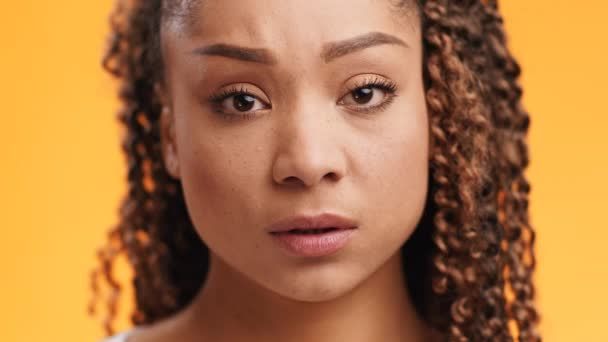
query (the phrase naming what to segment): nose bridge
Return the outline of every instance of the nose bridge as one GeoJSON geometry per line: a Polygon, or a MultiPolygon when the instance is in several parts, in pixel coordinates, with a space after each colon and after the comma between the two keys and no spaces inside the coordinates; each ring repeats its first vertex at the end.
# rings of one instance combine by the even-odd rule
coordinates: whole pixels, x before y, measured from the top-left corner
{"type": "Polygon", "coordinates": [[[309,187],[325,179],[336,181],[343,177],[345,164],[339,140],[338,129],[338,122],[336,115],[329,112],[331,108],[318,99],[314,100],[311,96],[300,96],[285,112],[276,114],[280,117],[276,123],[277,145],[273,169],[273,177],[275,182],[280,184],[289,183],[298,183],[309,187]]]}

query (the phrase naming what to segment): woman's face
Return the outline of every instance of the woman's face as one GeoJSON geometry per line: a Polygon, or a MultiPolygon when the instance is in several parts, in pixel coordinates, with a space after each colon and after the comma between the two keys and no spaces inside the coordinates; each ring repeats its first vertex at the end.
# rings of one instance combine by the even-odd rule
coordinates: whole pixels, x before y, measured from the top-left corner
{"type": "Polygon", "coordinates": [[[318,0],[296,1],[272,0],[207,0],[187,14],[169,18],[162,31],[168,113],[163,116],[163,150],[169,172],[181,179],[189,212],[198,232],[215,257],[260,286],[286,297],[306,301],[320,301],[339,296],[361,283],[398,252],[415,228],[423,212],[427,190],[429,138],[427,114],[423,88],[421,39],[418,19],[412,9],[397,8],[388,1],[364,0],[318,0]],[[334,254],[314,257],[295,255],[280,246],[268,229],[278,220],[298,215],[315,215],[327,212],[351,218],[357,225],[349,242],[334,254]]]}

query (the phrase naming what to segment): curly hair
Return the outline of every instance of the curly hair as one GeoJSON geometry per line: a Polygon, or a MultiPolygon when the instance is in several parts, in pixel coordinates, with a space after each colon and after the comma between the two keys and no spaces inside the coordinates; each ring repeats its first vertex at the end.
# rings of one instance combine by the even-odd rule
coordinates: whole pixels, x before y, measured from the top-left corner
{"type": "MultiPolygon", "coordinates": [[[[529,161],[526,137],[531,120],[521,103],[522,89],[518,82],[520,67],[507,48],[503,22],[496,0],[418,0],[416,8],[421,19],[424,85],[429,116],[432,156],[429,164],[430,180],[424,213],[414,233],[402,247],[402,257],[417,263],[405,263],[404,270],[416,310],[450,341],[541,341],[537,327],[540,317],[534,305],[533,272],[535,268],[534,246],[535,234],[528,217],[528,197],[531,187],[524,174],[529,161]]],[[[168,176],[161,154],[159,122],[162,107],[154,85],[162,80],[162,60],[160,50],[160,28],[165,14],[176,9],[176,0],[119,0],[111,17],[111,37],[102,66],[121,81],[119,96],[123,104],[118,117],[126,130],[122,146],[128,161],[128,191],[120,209],[120,221],[108,234],[108,242],[98,251],[99,265],[92,273],[93,297],[90,304],[91,313],[101,299],[100,282],[108,283],[112,292],[105,300],[109,312],[103,325],[107,333],[112,334],[121,287],[112,272],[119,255],[126,255],[134,272],[135,310],[130,317],[134,325],[149,324],[176,313],[191,301],[204,282],[208,269],[209,251],[196,232],[187,212],[180,181],[168,176]]]]}

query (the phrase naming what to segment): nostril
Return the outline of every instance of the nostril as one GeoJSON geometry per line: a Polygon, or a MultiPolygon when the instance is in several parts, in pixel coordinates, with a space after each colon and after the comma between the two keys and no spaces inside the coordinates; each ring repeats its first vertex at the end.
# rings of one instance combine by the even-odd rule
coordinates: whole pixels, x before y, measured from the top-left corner
{"type": "Polygon", "coordinates": [[[298,177],[294,176],[290,176],[285,179],[284,180],[283,182],[287,184],[293,184],[304,183],[298,177]]]}
{"type": "MultiPolygon", "coordinates": [[[[283,179],[280,183],[280,184],[297,186],[306,185],[307,183],[302,179],[296,176],[290,176],[288,177],[283,179]]],[[[321,180],[329,181],[331,182],[335,182],[339,181],[340,177],[338,173],[334,172],[328,172],[323,176],[321,180]]]]}
{"type": "Polygon", "coordinates": [[[333,181],[337,181],[339,179],[338,175],[334,172],[330,172],[326,174],[324,178],[328,178],[333,181]]]}

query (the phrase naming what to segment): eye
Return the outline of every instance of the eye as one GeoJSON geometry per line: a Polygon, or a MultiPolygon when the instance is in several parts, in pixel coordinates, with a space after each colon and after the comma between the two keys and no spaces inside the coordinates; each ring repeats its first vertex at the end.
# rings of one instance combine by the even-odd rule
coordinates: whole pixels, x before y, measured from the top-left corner
{"type": "Polygon", "coordinates": [[[369,86],[364,87],[360,87],[350,92],[344,99],[344,104],[357,104],[361,105],[368,104],[372,106],[376,105],[382,101],[386,95],[384,91],[380,89],[369,86]]]}
{"type": "Polygon", "coordinates": [[[372,79],[365,79],[362,83],[350,89],[349,93],[348,93],[340,99],[339,104],[347,107],[352,110],[360,112],[370,112],[383,109],[390,104],[396,95],[396,84],[388,80],[377,78],[372,79]]]}
{"type": "Polygon", "coordinates": [[[214,111],[225,116],[247,117],[258,111],[269,109],[270,105],[266,102],[262,100],[244,87],[239,88],[232,88],[211,96],[210,101],[214,111]]]}

